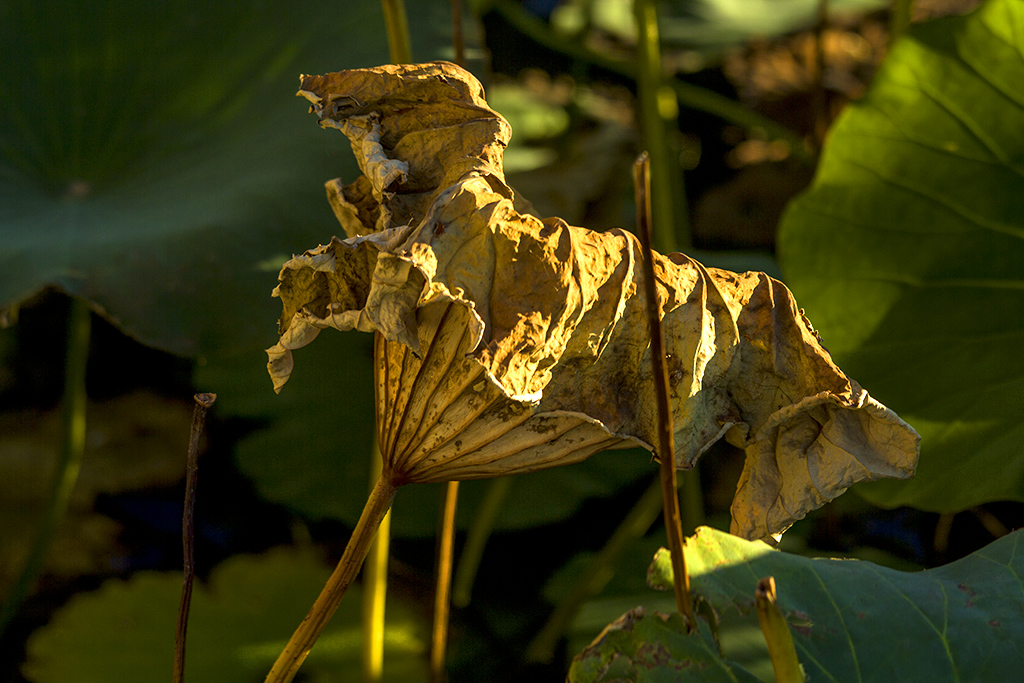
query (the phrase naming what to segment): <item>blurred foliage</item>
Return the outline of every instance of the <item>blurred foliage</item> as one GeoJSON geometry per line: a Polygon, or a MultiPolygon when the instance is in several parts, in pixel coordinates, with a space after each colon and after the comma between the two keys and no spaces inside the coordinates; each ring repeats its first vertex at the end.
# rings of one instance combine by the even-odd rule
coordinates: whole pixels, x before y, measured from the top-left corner
{"type": "MultiPolygon", "coordinates": [[[[197,585],[191,601],[185,680],[246,683],[263,677],[326,580],[331,570],[308,551],[278,548],[260,556],[236,556],[217,566],[205,584],[197,585]]],[[[94,592],[78,596],[55,614],[49,626],[32,636],[23,672],[33,683],[96,683],[166,681],[173,657],[176,613],[181,589],[180,573],[142,572],[127,581],[111,580],[94,592]]],[[[352,598],[341,605],[303,670],[313,680],[325,683],[351,681],[359,677],[362,638],[357,587],[352,598]]],[[[389,603],[384,641],[385,655],[384,681],[426,681],[425,624],[415,611],[393,596],[389,603]]]]}
{"type": "MultiPolygon", "coordinates": [[[[69,513],[48,555],[47,572],[66,577],[104,573],[117,549],[116,539],[121,526],[108,516],[93,511],[97,496],[172,484],[184,475],[183,454],[188,440],[189,406],[146,392],[139,392],[92,405],[82,467],[69,502],[69,513]]],[[[0,482],[17,482],[16,486],[0,486],[0,570],[0,596],[8,591],[23,562],[42,516],[59,442],[51,436],[59,432],[60,416],[57,411],[44,412],[25,410],[0,414],[0,482]]]]}
{"type": "MultiPolygon", "coordinates": [[[[1009,681],[1019,664],[1021,615],[1022,531],[1009,535],[957,562],[924,572],[900,572],[864,562],[806,558],[775,550],[760,542],[751,542],[705,527],[687,540],[686,554],[692,589],[707,621],[700,620],[698,632],[688,634],[681,618],[637,607],[609,625],[574,661],[568,679],[577,683],[611,680],[653,681],[674,670],[674,680],[713,681],[759,681],[744,665],[730,659],[733,646],[746,656],[743,632],[756,632],[755,589],[759,578],[773,576],[778,586],[778,603],[793,636],[798,654],[808,679],[932,681],[952,678],[979,681],[1009,681]],[[720,618],[742,616],[727,627],[731,642],[722,637],[720,618]]],[[[648,581],[654,589],[672,590],[672,565],[667,549],[660,549],[648,571],[648,581]]],[[[751,663],[764,670],[764,657],[751,663]]]]}

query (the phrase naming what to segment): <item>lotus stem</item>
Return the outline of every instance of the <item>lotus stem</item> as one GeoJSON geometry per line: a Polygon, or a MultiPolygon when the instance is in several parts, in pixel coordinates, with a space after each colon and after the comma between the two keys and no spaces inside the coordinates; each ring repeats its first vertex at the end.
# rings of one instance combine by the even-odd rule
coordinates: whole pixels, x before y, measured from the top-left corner
{"type": "Polygon", "coordinates": [[[455,517],[457,506],[459,486],[459,481],[447,482],[439,523],[440,531],[438,539],[436,567],[436,585],[433,617],[429,674],[431,683],[443,683],[446,679],[446,654],[453,562],[455,527],[455,517]]]}
{"type": "Polygon", "coordinates": [[[483,499],[475,510],[466,538],[455,575],[451,602],[458,607],[465,607],[470,603],[473,585],[487,541],[493,529],[494,523],[513,483],[515,477],[506,476],[493,479],[489,482],[483,499]]]}
{"type": "Polygon", "coordinates": [[[894,42],[906,32],[910,26],[912,17],[914,0],[893,0],[890,16],[889,31],[889,47],[891,48],[894,42]]]}
{"type": "MultiPolygon", "coordinates": [[[[787,142],[794,157],[806,164],[813,164],[816,158],[805,148],[803,140],[798,134],[775,121],[745,107],[741,103],[710,90],[673,78],[669,83],[681,106],[706,112],[750,131],[757,131],[772,139],[787,142]]],[[[637,69],[633,62],[612,58],[594,51],[577,39],[568,39],[559,35],[544,21],[530,14],[517,3],[507,0],[495,0],[492,7],[519,30],[540,44],[580,61],[637,80],[637,69]]]]}
{"type": "Polygon", "coordinates": [[[63,443],[51,483],[47,505],[31,550],[24,566],[0,610],[0,633],[4,632],[16,615],[29,593],[43,565],[54,535],[66,513],[71,494],[77,480],[85,445],[87,396],[86,389],[86,374],[91,324],[91,313],[85,300],[72,296],[68,327],[67,350],[62,408],[62,423],[63,443]]]}
{"type": "Polygon", "coordinates": [[[412,62],[412,51],[406,10],[403,0],[382,0],[382,4],[391,60],[392,64],[406,64],[412,62]]]}
{"type": "Polygon", "coordinates": [[[643,250],[644,281],[651,341],[651,353],[658,414],[659,442],[657,449],[660,466],[664,519],[674,573],[674,589],[678,611],[684,616],[688,630],[692,632],[696,625],[690,593],[689,578],[685,563],[683,534],[677,487],[673,422],[670,399],[667,364],[664,351],[664,340],[653,263],[654,256],[651,245],[652,219],[651,213],[650,160],[646,153],[642,153],[634,166],[634,181],[637,210],[637,229],[643,250]]]}
{"type": "Polygon", "coordinates": [[[584,603],[601,592],[614,575],[616,562],[624,550],[633,542],[643,537],[663,509],[660,477],[650,485],[598,553],[593,557],[584,573],[575,583],[572,592],[560,601],[543,627],[527,648],[526,660],[530,662],[549,663],[554,657],[556,645],[568,628],[584,603]]]}
{"type": "Polygon", "coordinates": [[[183,556],[183,583],[178,615],[173,678],[174,683],[183,683],[187,629],[194,576],[194,510],[196,494],[199,443],[203,430],[206,413],[216,399],[216,395],[209,393],[199,393],[194,395],[194,408],[187,454],[186,485],[183,509],[182,530],[183,556]]]}
{"type": "Polygon", "coordinates": [[[797,655],[791,633],[785,618],[778,607],[774,577],[769,576],[760,580],[757,585],[755,596],[757,613],[760,626],[766,641],[775,676],[776,683],[805,683],[805,676],[797,655]]]}
{"type": "MultiPolygon", "coordinates": [[[[390,510],[384,516],[371,543],[363,570],[362,638],[363,644],[361,655],[363,683],[376,683],[381,680],[383,672],[383,662],[385,615],[390,538],[390,510]]],[[[383,467],[383,460],[380,452],[378,439],[375,435],[371,449],[371,478],[375,482],[379,480],[383,467]]]]}
{"type": "Polygon", "coordinates": [[[666,254],[678,251],[680,246],[688,246],[690,242],[681,168],[674,161],[672,151],[675,146],[667,134],[668,125],[675,128],[678,111],[676,98],[670,86],[666,84],[662,67],[658,28],[657,5],[655,0],[635,0],[634,6],[638,28],[638,46],[637,83],[642,139],[649,158],[649,181],[652,187],[651,198],[650,221],[660,229],[653,236],[657,250],[666,254]]]}
{"type": "Polygon", "coordinates": [[[266,678],[264,683],[288,683],[292,680],[331,617],[338,607],[347,589],[354,579],[368,553],[372,541],[378,528],[391,506],[397,489],[389,472],[385,472],[376,482],[353,533],[336,568],[309,612],[292,636],[266,678]]]}
{"type": "Polygon", "coordinates": [[[463,26],[463,17],[462,4],[461,0],[451,0],[452,20],[452,31],[453,55],[454,63],[463,68],[467,68],[465,53],[465,42],[463,26]]]}

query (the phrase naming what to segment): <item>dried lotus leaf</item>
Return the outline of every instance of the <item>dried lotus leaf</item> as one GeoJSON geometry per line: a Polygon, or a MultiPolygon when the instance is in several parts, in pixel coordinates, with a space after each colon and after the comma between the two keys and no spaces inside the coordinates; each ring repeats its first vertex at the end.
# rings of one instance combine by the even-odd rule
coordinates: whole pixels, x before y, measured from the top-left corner
{"type": "MultiPolygon", "coordinates": [[[[487,107],[476,79],[452,64],[387,66],[303,79],[302,91],[323,125],[350,131],[349,119],[371,120],[380,132],[373,146],[352,143],[364,172],[395,159],[407,172],[379,187],[380,218],[370,227],[368,209],[350,212],[365,228],[345,226],[350,240],[336,240],[284,265],[276,292],[284,301],[280,343],[269,351],[275,388],[287,382],[292,354],[324,327],[378,332],[377,411],[382,452],[396,482],[479,478],[569,464],[609,447],[657,444],[657,419],[637,239],[621,229],[600,233],[519,213],[501,172],[500,157],[510,131],[500,116],[487,107]]],[[[724,436],[746,450],[747,458],[733,507],[733,532],[753,539],[775,535],[858,480],[911,476],[917,459],[918,434],[837,368],[785,286],[765,275],[709,269],[682,254],[652,256],[666,340],[678,467],[690,468],[712,443],[724,436]]]]}

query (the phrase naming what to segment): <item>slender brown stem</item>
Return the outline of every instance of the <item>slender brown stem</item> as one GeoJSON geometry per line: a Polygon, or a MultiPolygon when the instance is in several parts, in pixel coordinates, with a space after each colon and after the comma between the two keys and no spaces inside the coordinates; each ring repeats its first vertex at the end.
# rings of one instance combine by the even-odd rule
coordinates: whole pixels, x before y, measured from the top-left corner
{"type": "Polygon", "coordinates": [[[206,413],[216,399],[216,394],[208,393],[199,393],[194,395],[195,404],[193,413],[187,457],[186,482],[182,527],[183,559],[183,584],[178,616],[173,677],[174,683],[183,683],[187,628],[194,576],[194,512],[198,467],[197,463],[199,444],[204,426],[206,413]]]}
{"type": "Polygon", "coordinates": [[[337,566],[314,604],[287,644],[266,678],[264,683],[288,683],[292,680],[331,617],[338,607],[347,589],[359,571],[382,519],[389,510],[397,489],[389,472],[385,471],[374,486],[354,531],[337,566]]]}
{"type": "Polygon", "coordinates": [[[437,549],[436,572],[436,584],[432,630],[429,677],[430,683],[443,683],[447,679],[445,666],[453,563],[455,527],[455,515],[457,507],[459,485],[458,481],[447,482],[439,524],[440,530],[437,549]]]}
{"type": "Polygon", "coordinates": [[[689,578],[685,563],[681,517],[677,489],[673,422],[670,399],[667,363],[664,350],[664,339],[653,262],[651,216],[651,204],[649,172],[650,159],[644,151],[634,164],[634,177],[637,212],[637,229],[643,249],[644,281],[651,341],[651,350],[658,414],[659,437],[658,452],[662,486],[664,518],[674,573],[674,584],[677,607],[686,620],[688,629],[692,631],[696,625],[690,595],[689,578]]]}
{"type": "Polygon", "coordinates": [[[794,642],[785,617],[778,607],[774,577],[769,576],[758,581],[755,595],[756,607],[759,623],[765,638],[777,683],[804,683],[805,677],[796,652],[794,642]]]}

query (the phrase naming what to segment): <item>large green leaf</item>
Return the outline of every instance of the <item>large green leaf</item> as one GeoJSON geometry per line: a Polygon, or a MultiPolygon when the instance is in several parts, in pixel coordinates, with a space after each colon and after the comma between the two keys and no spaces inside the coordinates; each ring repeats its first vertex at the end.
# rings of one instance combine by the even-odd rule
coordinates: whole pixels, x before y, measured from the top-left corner
{"type": "MultiPolygon", "coordinates": [[[[262,680],[325,582],[331,570],[308,553],[281,548],[260,556],[236,556],[215,568],[208,583],[194,588],[187,641],[185,678],[189,681],[248,682],[262,680]]],[[[173,660],[176,618],[181,589],[181,574],[147,572],[133,577],[130,581],[110,580],[97,591],[78,595],[28,640],[28,658],[22,669],[26,677],[36,683],[116,683],[167,682],[173,660]]],[[[303,672],[323,683],[358,680],[362,650],[360,600],[353,595],[341,605],[306,662],[303,672]]],[[[417,619],[414,609],[391,596],[389,600],[384,641],[385,655],[384,680],[400,682],[426,680],[424,624],[417,619]]]]}
{"type": "MultiPolygon", "coordinates": [[[[749,542],[705,526],[686,542],[686,557],[693,593],[720,613],[734,609],[746,614],[753,610],[756,584],[761,577],[774,576],[778,586],[778,605],[789,621],[799,657],[810,680],[851,681],[973,681],[981,683],[1014,680],[1019,674],[1024,652],[1024,531],[1012,533],[963,559],[940,568],[911,573],[885,568],[865,561],[806,558],[774,550],[762,542],[749,542]]],[[[673,583],[669,553],[663,549],[656,557],[649,578],[652,586],[667,588],[673,583]]]]}
{"type": "MultiPolygon", "coordinates": [[[[198,4],[180,0],[152,3],[13,0],[0,5],[0,265],[0,310],[17,304],[47,286],[90,299],[141,341],[180,353],[199,353],[239,344],[272,342],[277,306],[269,297],[279,265],[295,250],[330,238],[337,228],[321,189],[325,179],[357,172],[348,152],[316,128],[295,96],[299,73],[319,73],[388,62],[387,41],[379,3],[354,0],[284,3],[215,1],[198,4]]],[[[411,3],[414,48],[422,59],[437,58],[451,39],[448,2],[411,3]]]]}
{"type": "Polygon", "coordinates": [[[859,491],[878,505],[912,505],[932,511],[957,511],[989,500],[1024,499],[1024,251],[1024,6],[1013,0],[992,0],[974,14],[922,24],[897,43],[865,99],[844,112],[831,133],[812,189],[792,203],[783,221],[779,245],[780,259],[787,281],[842,367],[923,435],[917,478],[864,485],[859,491]]]}

